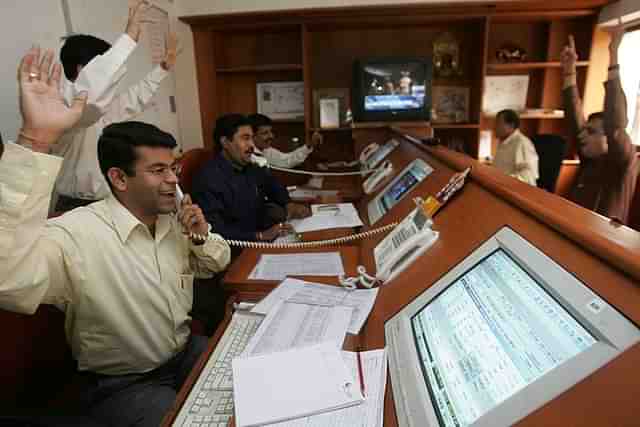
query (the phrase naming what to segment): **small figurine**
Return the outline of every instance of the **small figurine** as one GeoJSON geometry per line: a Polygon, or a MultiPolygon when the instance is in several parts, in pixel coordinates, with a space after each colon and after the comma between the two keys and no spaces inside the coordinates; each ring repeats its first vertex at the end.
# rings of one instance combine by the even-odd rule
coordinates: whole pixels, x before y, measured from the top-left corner
{"type": "Polygon", "coordinates": [[[507,63],[524,62],[527,57],[526,50],[514,44],[506,44],[496,51],[496,56],[498,61],[503,63],[507,63]]]}

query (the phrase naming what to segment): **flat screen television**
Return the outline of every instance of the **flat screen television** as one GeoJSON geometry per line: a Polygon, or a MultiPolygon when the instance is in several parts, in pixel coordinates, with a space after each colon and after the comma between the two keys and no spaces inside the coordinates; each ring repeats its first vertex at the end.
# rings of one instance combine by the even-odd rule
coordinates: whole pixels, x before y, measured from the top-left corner
{"type": "Polygon", "coordinates": [[[380,121],[430,120],[431,106],[431,81],[432,75],[431,58],[422,57],[393,57],[389,58],[373,58],[357,60],[354,64],[352,107],[355,122],[380,121]]]}

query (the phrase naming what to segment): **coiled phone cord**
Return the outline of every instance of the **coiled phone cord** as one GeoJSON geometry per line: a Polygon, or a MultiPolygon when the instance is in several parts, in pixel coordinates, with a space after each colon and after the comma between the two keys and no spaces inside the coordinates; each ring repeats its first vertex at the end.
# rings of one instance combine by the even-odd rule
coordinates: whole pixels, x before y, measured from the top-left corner
{"type": "Polygon", "coordinates": [[[399,223],[393,221],[392,223],[366,231],[338,238],[305,242],[285,243],[259,242],[232,240],[223,239],[217,235],[210,234],[207,236],[191,233],[191,239],[202,241],[209,240],[225,240],[231,246],[256,249],[301,249],[322,247],[339,246],[353,241],[371,238],[376,235],[392,229],[399,223]]]}

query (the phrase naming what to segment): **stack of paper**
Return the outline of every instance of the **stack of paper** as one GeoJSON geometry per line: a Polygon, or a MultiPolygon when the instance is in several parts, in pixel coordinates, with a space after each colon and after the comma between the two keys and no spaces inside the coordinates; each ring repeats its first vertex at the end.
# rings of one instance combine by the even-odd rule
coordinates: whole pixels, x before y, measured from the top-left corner
{"type": "Polygon", "coordinates": [[[327,276],[338,276],[344,274],[344,269],[341,256],[339,252],[320,252],[316,253],[267,254],[261,255],[258,262],[249,276],[249,280],[284,280],[288,275],[327,276]]]}
{"type": "Polygon", "coordinates": [[[311,205],[312,214],[309,218],[291,220],[290,223],[298,233],[303,232],[315,231],[336,228],[358,227],[364,225],[359,216],[357,211],[352,203],[337,203],[335,204],[319,204],[311,205]]]}
{"type": "Polygon", "coordinates": [[[263,354],[307,346],[324,342],[333,342],[336,348],[341,350],[352,314],[352,308],[343,306],[324,306],[301,304],[280,301],[269,312],[261,323],[259,328],[246,346],[243,355],[254,355],[263,354]]]}
{"type": "Polygon", "coordinates": [[[347,331],[352,334],[358,334],[372,310],[379,288],[350,290],[336,286],[326,285],[287,278],[252,309],[253,313],[268,314],[279,301],[285,301],[311,305],[332,306],[345,306],[353,308],[353,314],[347,331]]]}
{"type": "Polygon", "coordinates": [[[333,343],[323,343],[317,345],[262,355],[233,359],[233,376],[236,423],[238,427],[249,427],[285,421],[349,407],[364,402],[364,397],[360,390],[359,384],[345,364],[342,354],[333,343]]]}

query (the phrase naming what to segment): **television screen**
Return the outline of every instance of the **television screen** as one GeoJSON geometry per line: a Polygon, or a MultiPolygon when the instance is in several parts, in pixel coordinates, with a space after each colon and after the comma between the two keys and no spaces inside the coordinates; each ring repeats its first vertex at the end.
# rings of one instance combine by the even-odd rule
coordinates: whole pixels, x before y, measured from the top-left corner
{"type": "Polygon", "coordinates": [[[388,58],[373,58],[357,60],[354,64],[354,69],[352,105],[355,121],[429,120],[431,108],[431,59],[426,57],[390,57],[388,58]]]}
{"type": "Polygon", "coordinates": [[[363,77],[366,93],[364,99],[364,111],[385,111],[422,109],[424,105],[425,93],[425,67],[423,62],[408,62],[404,64],[368,64],[363,67],[363,77]]]}
{"type": "Polygon", "coordinates": [[[596,344],[596,338],[581,324],[502,249],[498,249],[467,271],[411,318],[412,327],[423,375],[442,426],[468,426],[488,411],[553,369],[596,344]]]}

